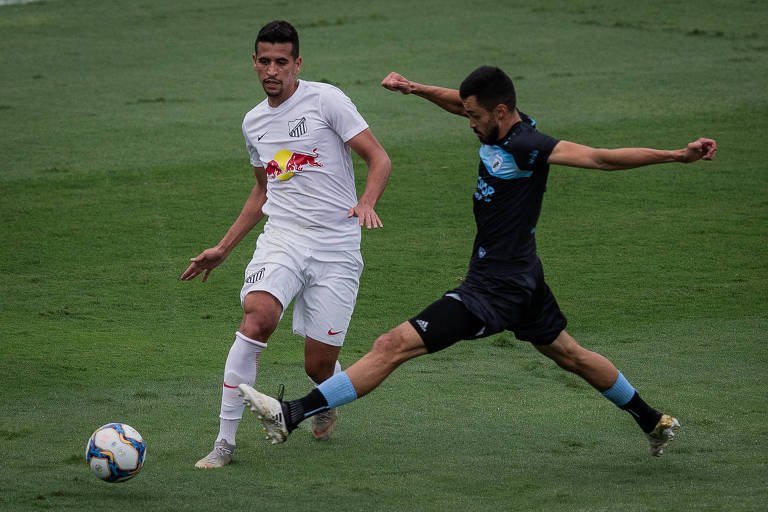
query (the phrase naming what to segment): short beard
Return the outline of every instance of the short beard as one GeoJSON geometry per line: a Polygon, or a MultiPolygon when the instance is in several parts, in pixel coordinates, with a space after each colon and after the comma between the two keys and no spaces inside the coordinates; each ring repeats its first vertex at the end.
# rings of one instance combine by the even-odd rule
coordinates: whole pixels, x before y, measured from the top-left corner
{"type": "Polygon", "coordinates": [[[281,85],[280,89],[275,92],[270,92],[262,83],[262,86],[267,96],[272,97],[276,97],[282,95],[284,89],[281,85]]]}
{"type": "Polygon", "coordinates": [[[485,136],[480,139],[482,143],[489,145],[494,145],[499,139],[499,128],[496,124],[489,133],[485,136]]]}

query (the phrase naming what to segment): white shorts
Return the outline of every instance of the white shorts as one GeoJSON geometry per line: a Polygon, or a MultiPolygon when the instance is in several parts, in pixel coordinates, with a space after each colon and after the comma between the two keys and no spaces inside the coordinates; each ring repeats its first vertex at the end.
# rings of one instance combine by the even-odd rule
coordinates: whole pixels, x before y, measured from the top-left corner
{"type": "Polygon", "coordinates": [[[328,251],[318,250],[291,243],[286,239],[262,232],[258,239],[252,260],[245,269],[243,286],[240,293],[241,304],[249,292],[266,291],[279,300],[285,310],[293,299],[293,332],[333,346],[342,346],[353,313],[363,267],[363,261],[359,250],[341,251],[328,251]]]}

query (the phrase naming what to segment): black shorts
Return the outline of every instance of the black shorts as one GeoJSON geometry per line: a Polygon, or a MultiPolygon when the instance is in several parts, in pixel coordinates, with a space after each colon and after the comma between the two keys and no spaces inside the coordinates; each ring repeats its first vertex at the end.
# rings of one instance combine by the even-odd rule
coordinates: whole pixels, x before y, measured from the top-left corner
{"type": "Polygon", "coordinates": [[[429,353],[444,349],[461,340],[478,338],[483,336],[484,332],[483,322],[469,311],[461,301],[446,294],[441,298],[434,302],[417,315],[408,321],[414,327],[421,337],[429,353]]]}
{"type": "Polygon", "coordinates": [[[458,288],[447,293],[409,321],[421,336],[429,352],[441,350],[461,340],[480,338],[506,330],[512,331],[517,339],[530,342],[535,345],[546,345],[552,343],[565,328],[568,321],[561,311],[550,289],[543,278],[540,264],[537,270],[518,279],[506,282],[501,289],[487,286],[480,287],[467,280],[458,288]]]}

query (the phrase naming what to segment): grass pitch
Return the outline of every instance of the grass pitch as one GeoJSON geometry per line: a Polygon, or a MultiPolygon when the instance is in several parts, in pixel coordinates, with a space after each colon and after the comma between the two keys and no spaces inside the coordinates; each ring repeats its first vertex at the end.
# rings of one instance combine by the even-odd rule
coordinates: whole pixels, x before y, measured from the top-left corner
{"type": "MultiPolygon", "coordinates": [[[[768,420],[765,395],[768,321],[768,178],[766,172],[768,41],[763,25],[768,9],[762,2],[689,2],[679,7],[663,2],[496,2],[276,3],[200,0],[120,3],[77,0],[54,0],[0,7],[0,365],[0,510],[239,510],[259,507],[304,510],[762,510],[767,502],[768,420]],[[366,270],[342,361],[347,366],[367,350],[374,338],[454,287],[466,268],[474,229],[471,212],[478,144],[463,119],[439,111],[425,101],[384,91],[377,83],[393,69],[417,81],[455,87],[478,64],[498,64],[514,78],[521,108],[552,136],[592,145],[678,148],[699,135],[718,139],[719,149],[715,162],[665,166],[612,174],[553,167],[537,234],[546,276],[569,320],[569,330],[581,343],[610,357],[649,402],[680,417],[684,428],[663,458],[651,458],[633,421],[584,384],[507,335],[458,344],[445,352],[406,364],[372,395],[343,408],[336,436],[327,444],[314,443],[304,430],[276,448],[261,439],[256,419],[246,416],[241,426],[235,464],[221,471],[195,471],[191,465],[209,450],[215,435],[222,367],[240,317],[237,291],[257,233],[251,234],[205,284],[178,281],[190,257],[219,240],[241,207],[253,180],[239,128],[243,114],[264,97],[249,60],[258,27],[275,18],[289,19],[300,30],[303,78],[336,83],[354,100],[395,163],[391,182],[378,208],[386,229],[362,236],[366,270]],[[85,443],[94,428],[111,421],[129,422],[148,440],[148,459],[141,474],[125,484],[105,484],[91,475],[84,462],[85,443]]],[[[285,382],[290,399],[306,392],[301,341],[289,333],[289,313],[262,357],[257,386],[269,392],[285,382]]],[[[365,167],[356,161],[361,185],[365,167]]]]}

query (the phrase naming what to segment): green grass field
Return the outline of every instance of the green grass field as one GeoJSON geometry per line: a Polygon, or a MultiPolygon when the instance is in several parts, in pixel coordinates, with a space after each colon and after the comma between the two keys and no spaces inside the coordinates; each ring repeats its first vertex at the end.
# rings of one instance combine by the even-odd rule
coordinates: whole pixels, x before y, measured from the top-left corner
{"type": "MultiPolygon", "coordinates": [[[[767,4],[759,1],[627,2],[592,1],[490,2],[259,2],[52,0],[0,8],[0,467],[0,510],[377,510],[718,511],[764,510],[768,499],[768,347],[768,181],[767,4]],[[515,79],[521,110],[535,117],[542,132],[598,147],[645,146],[675,149],[702,135],[719,141],[717,160],[611,174],[553,167],[537,235],[548,280],[569,320],[569,331],[586,346],[610,357],[650,403],[679,416],[684,428],[662,458],[652,458],[634,421],[577,378],[561,371],[526,344],[502,334],[407,363],[373,394],[344,408],[334,440],[320,445],[303,429],[282,446],[269,446],[250,414],[241,423],[235,464],[220,471],[199,471],[192,464],[209,451],[217,431],[221,372],[240,317],[238,291],[257,236],[253,232],[205,284],[178,280],[190,257],[219,240],[239,211],[254,180],[239,129],[243,114],[264,97],[249,59],[257,29],[274,18],[289,19],[301,33],[302,78],[336,83],[353,99],[394,162],[390,184],[377,209],[386,228],[362,236],[366,271],[341,362],[348,366],[367,350],[375,338],[454,287],[466,268],[474,231],[471,209],[479,145],[465,122],[419,99],[385,91],[377,84],[391,70],[418,81],[454,87],[477,65],[494,63],[515,79]],[[124,484],[104,484],[84,464],[85,443],[94,428],[111,421],[129,422],[148,440],[148,458],[141,475],[124,484]]],[[[301,339],[291,334],[288,314],[263,356],[257,387],[272,393],[284,382],[290,399],[307,392],[301,339]]],[[[357,160],[360,185],[366,168],[357,160]]]]}

